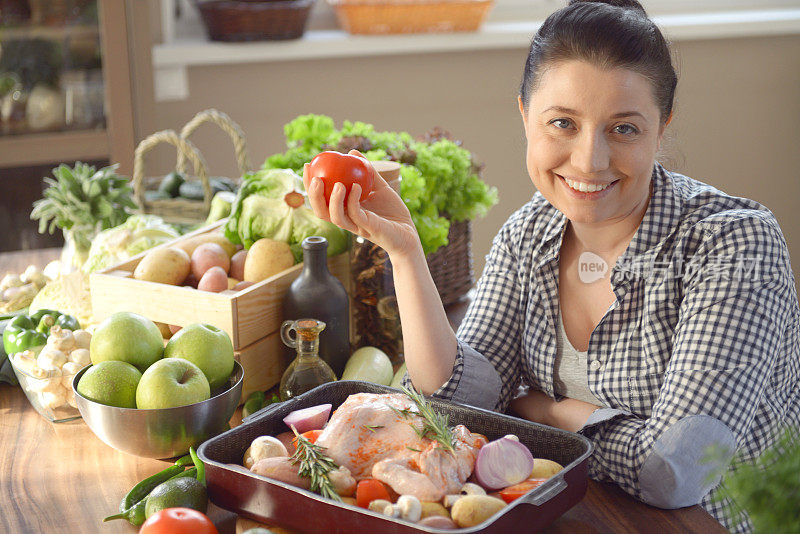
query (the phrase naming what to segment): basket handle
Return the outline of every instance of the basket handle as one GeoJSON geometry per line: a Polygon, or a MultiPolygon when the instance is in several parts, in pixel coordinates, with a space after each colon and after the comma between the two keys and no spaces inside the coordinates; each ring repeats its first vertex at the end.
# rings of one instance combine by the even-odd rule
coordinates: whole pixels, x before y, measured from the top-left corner
{"type": "Polygon", "coordinates": [[[192,162],[194,169],[202,184],[204,192],[204,204],[206,209],[210,209],[212,190],[208,179],[206,162],[195,146],[188,140],[181,137],[173,130],[163,130],[149,136],[140,142],[135,151],[134,158],[133,185],[135,199],[140,207],[144,207],[144,188],[143,184],[144,166],[144,155],[151,149],[161,143],[168,143],[175,146],[179,154],[192,162]]]}
{"type": "MultiPolygon", "coordinates": [[[[228,115],[215,109],[208,109],[197,114],[181,129],[180,136],[186,140],[200,125],[206,122],[210,122],[219,126],[223,131],[229,135],[234,145],[236,157],[239,169],[242,175],[250,171],[251,167],[249,156],[243,131],[238,124],[231,119],[228,115]]],[[[178,172],[185,173],[186,159],[183,153],[178,152],[177,168],[178,172]]]]}

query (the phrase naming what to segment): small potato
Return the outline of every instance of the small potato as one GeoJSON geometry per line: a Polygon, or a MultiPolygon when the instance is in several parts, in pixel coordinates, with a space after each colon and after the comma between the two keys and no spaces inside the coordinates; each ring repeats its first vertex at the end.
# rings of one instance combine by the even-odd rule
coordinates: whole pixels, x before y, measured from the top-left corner
{"type": "Polygon", "coordinates": [[[244,280],[244,267],[248,251],[246,250],[241,250],[236,252],[231,259],[230,272],[229,271],[230,276],[236,279],[240,280],[244,280]]]}
{"type": "Polygon", "coordinates": [[[353,506],[357,506],[357,502],[355,498],[351,497],[341,497],[343,503],[346,504],[353,506]]]}
{"type": "Polygon", "coordinates": [[[534,458],[534,467],[529,478],[548,478],[563,470],[562,466],[556,462],[551,460],[540,458],[534,458]]]}
{"type": "Polygon", "coordinates": [[[240,291],[254,285],[254,282],[248,281],[239,281],[233,288],[234,291],[240,291]]]}
{"type": "Polygon", "coordinates": [[[191,271],[197,279],[201,279],[206,272],[211,268],[216,266],[222,268],[226,274],[229,270],[231,261],[230,258],[222,247],[215,243],[203,243],[194,250],[191,256],[191,271]]]}
{"type": "Polygon", "coordinates": [[[262,238],[255,242],[248,251],[244,267],[244,280],[255,282],[259,282],[289,268],[294,265],[294,257],[288,244],[283,242],[273,240],[266,238],[262,238]]]}
{"type": "Polygon", "coordinates": [[[183,283],[190,271],[191,262],[189,257],[182,249],[171,247],[153,249],[146,254],[139,263],[134,271],[134,279],[173,285],[179,285],[183,283]]]}
{"type": "Polygon", "coordinates": [[[273,457],[258,460],[250,469],[253,473],[270,478],[298,487],[305,489],[310,489],[310,479],[306,477],[302,477],[298,474],[299,464],[293,464],[289,457],[273,457]]]}
{"type": "Polygon", "coordinates": [[[435,515],[433,516],[429,516],[418,521],[416,525],[424,526],[429,528],[442,529],[449,530],[458,528],[456,524],[448,517],[435,515]]]}
{"type": "Polygon", "coordinates": [[[239,282],[240,281],[234,278],[228,277],[228,289],[232,290],[239,282]]]}
{"type": "Polygon", "coordinates": [[[278,439],[272,436],[267,435],[257,437],[252,441],[250,446],[245,452],[243,459],[243,466],[249,469],[259,460],[266,458],[289,456],[286,448],[278,439]]]}
{"type": "Polygon", "coordinates": [[[447,509],[443,505],[438,502],[426,502],[421,502],[422,509],[421,513],[421,517],[424,518],[432,516],[438,516],[447,517],[449,520],[450,515],[447,509]]]}
{"type": "Polygon", "coordinates": [[[194,274],[190,272],[186,279],[184,281],[184,286],[192,288],[197,289],[199,281],[194,275],[194,274]]]}
{"type": "Polygon", "coordinates": [[[451,512],[452,518],[458,527],[464,528],[475,526],[483,522],[504,508],[506,504],[504,501],[487,495],[467,495],[460,498],[454,505],[451,512]]]}
{"type": "Polygon", "coordinates": [[[200,280],[197,287],[198,290],[218,293],[228,289],[227,274],[221,267],[216,266],[209,269],[200,280]]]}
{"type": "Polygon", "coordinates": [[[196,248],[202,244],[207,243],[215,243],[221,246],[226,252],[229,258],[235,254],[236,247],[220,233],[215,232],[211,233],[198,235],[180,242],[175,245],[183,250],[191,257],[196,248]]]}

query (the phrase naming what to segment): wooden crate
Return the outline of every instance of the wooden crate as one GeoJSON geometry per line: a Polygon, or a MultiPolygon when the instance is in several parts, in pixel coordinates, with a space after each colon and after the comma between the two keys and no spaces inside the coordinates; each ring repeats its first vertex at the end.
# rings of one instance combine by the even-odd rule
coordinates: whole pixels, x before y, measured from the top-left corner
{"type": "MultiPolygon", "coordinates": [[[[269,278],[238,292],[227,290],[220,293],[205,292],[190,288],[137,280],[132,277],[133,271],[146,253],[144,252],[123,263],[92,274],[90,280],[93,314],[95,318],[101,320],[117,311],[128,311],[138,313],[154,321],[181,326],[200,322],[214,325],[226,331],[231,338],[235,350],[240,350],[278,330],[283,319],[282,306],[286,291],[303,270],[303,264],[298,264],[269,278]]],[[[349,288],[349,258],[347,252],[328,259],[329,270],[344,284],[345,288],[349,288]]],[[[168,247],[194,236],[219,231],[225,221],[221,221],[160,246],[168,247]]]]}
{"type": "Polygon", "coordinates": [[[242,366],[245,371],[243,379],[243,390],[241,400],[242,404],[251,393],[257,391],[266,391],[279,383],[286,366],[284,358],[284,346],[280,338],[280,332],[275,332],[248,346],[234,352],[234,357],[242,366]]]}
{"type": "MultiPolygon", "coordinates": [[[[279,382],[285,367],[283,344],[280,339],[279,330],[283,317],[283,300],[290,285],[300,274],[303,268],[302,263],[238,292],[229,290],[218,293],[200,291],[192,288],[141,281],[133,278],[133,271],[147,252],[144,252],[123,263],[92,274],[90,280],[93,315],[98,321],[118,311],[128,311],[140,314],[154,321],[181,326],[199,322],[215,325],[228,333],[234,345],[234,356],[244,369],[243,402],[251,392],[267,390],[279,382]]],[[[349,255],[344,253],[328,259],[329,270],[349,289],[349,255]]],[[[160,246],[169,247],[194,236],[219,231],[225,221],[221,221],[160,246]]]]}

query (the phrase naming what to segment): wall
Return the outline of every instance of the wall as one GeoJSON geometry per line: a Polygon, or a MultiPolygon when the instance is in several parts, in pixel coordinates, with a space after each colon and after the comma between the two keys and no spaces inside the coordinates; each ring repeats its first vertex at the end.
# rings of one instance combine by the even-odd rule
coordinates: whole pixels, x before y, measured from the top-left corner
{"type": "MultiPolygon", "coordinates": [[[[478,273],[493,236],[507,217],[534,193],[524,167],[524,137],[516,102],[517,85],[527,50],[515,49],[473,52],[355,58],[193,68],[189,70],[191,96],[187,101],[155,103],[153,115],[141,121],[156,129],[180,127],[198,111],[214,106],[236,119],[247,134],[253,161],[258,164],[268,155],[284,149],[282,126],[297,115],[311,112],[328,114],[336,120],[355,119],[373,123],[378,129],[406,130],[417,135],[437,125],[453,133],[486,164],[484,179],[500,189],[500,202],[486,218],[475,223],[473,248],[478,273]]],[[[800,180],[796,179],[800,161],[797,141],[800,137],[800,36],[678,42],[674,49],[680,73],[676,111],[662,159],[668,167],[719,187],[727,192],[756,199],[771,208],[780,221],[790,249],[796,274],[800,263],[800,180]]],[[[197,132],[194,139],[205,155],[214,174],[235,173],[233,150],[224,134],[207,127],[197,132]]],[[[174,157],[161,148],[148,164],[151,174],[166,172],[174,157]]]]}

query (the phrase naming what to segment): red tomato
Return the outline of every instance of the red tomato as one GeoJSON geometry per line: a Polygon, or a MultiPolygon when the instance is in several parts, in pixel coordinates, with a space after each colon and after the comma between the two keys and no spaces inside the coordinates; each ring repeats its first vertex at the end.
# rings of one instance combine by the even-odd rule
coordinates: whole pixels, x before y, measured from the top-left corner
{"type": "Polygon", "coordinates": [[[164,509],[152,515],[141,527],[139,534],[218,534],[218,531],[210,519],[204,514],[200,512],[189,508],[177,507],[164,509]]]}
{"type": "Polygon", "coordinates": [[[510,486],[500,490],[499,495],[506,503],[510,503],[542,484],[549,479],[545,478],[530,478],[518,484],[510,486]]]}
{"type": "Polygon", "coordinates": [[[340,182],[345,186],[348,195],[354,183],[358,183],[361,187],[360,201],[364,201],[372,191],[373,185],[373,171],[368,161],[364,158],[332,151],[327,151],[319,154],[311,160],[309,170],[312,178],[320,178],[324,185],[324,196],[328,204],[335,183],[340,182]]]}

